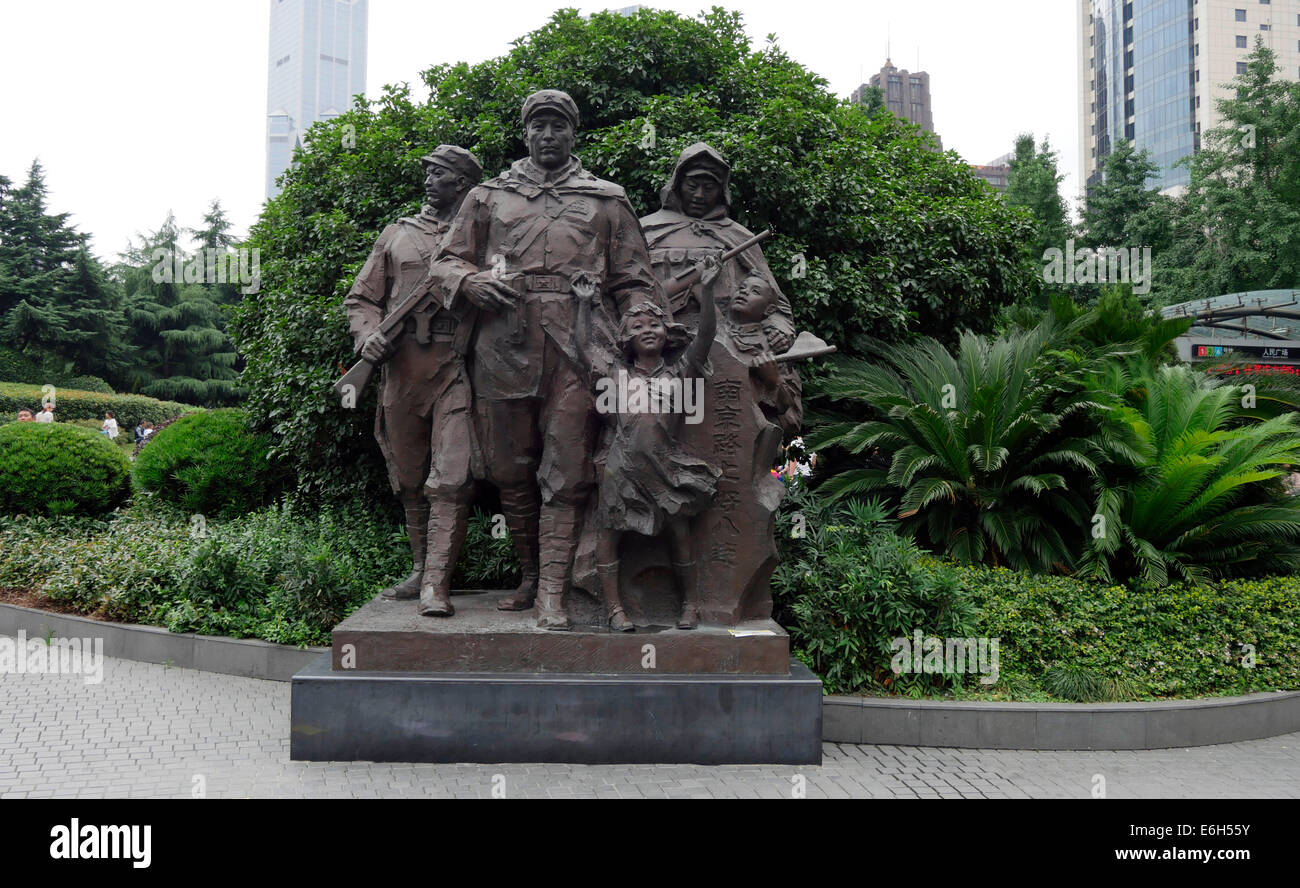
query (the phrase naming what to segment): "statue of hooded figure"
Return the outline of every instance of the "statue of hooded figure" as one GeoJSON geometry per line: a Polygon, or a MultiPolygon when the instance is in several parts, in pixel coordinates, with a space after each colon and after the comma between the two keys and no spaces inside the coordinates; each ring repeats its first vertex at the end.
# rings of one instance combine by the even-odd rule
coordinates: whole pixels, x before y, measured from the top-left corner
{"type": "MultiPolygon", "coordinates": [[[[717,257],[754,236],[751,231],[730,218],[730,166],[719,152],[703,142],[692,144],[681,152],[669,182],[661,189],[661,210],[641,219],[656,276],[663,282],[710,256],[717,257]]],[[[731,296],[737,292],[746,277],[753,274],[765,279],[777,297],[761,325],[774,353],[786,352],[795,336],[791,305],[778,286],[760,249],[756,244],[723,269],[728,278],[717,283],[719,315],[725,316],[731,296]]],[[[694,333],[698,325],[700,289],[698,284],[674,297],[671,307],[673,319],[694,333]]]]}

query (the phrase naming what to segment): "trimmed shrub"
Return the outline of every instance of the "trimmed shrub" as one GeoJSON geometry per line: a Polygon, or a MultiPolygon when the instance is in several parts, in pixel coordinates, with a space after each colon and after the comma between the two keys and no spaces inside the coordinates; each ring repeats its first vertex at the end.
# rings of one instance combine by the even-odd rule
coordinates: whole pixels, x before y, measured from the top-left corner
{"type": "Polygon", "coordinates": [[[116,394],[115,390],[104,380],[96,376],[86,375],[71,378],[64,384],[67,388],[79,391],[108,394],[116,394]]]}
{"type": "Polygon", "coordinates": [[[183,417],[151,437],[148,447],[141,450],[135,462],[135,480],[140,487],[156,494],[166,502],[189,512],[218,517],[229,517],[251,511],[268,502],[275,493],[277,474],[268,461],[269,442],[264,436],[251,432],[245,412],[235,408],[224,408],[183,417]]]}
{"type": "MultiPolygon", "coordinates": [[[[175,402],[163,401],[140,395],[118,395],[55,387],[55,414],[58,421],[95,419],[103,421],[105,411],[113,412],[121,428],[128,431],[144,420],[160,423],[184,414],[199,412],[201,408],[175,402]]],[[[0,424],[12,422],[20,409],[39,410],[44,394],[40,385],[0,382],[0,424]]]]}
{"type": "Polygon", "coordinates": [[[1199,697],[1300,689],[1300,576],[1281,576],[1216,582],[1213,586],[1184,582],[1162,587],[1113,584],[1076,577],[1039,575],[986,566],[943,563],[897,538],[874,504],[829,503],[804,487],[789,489],[777,517],[777,539],[782,559],[772,577],[777,620],[790,631],[795,655],[822,677],[828,693],[858,692],[1076,702],[1199,697]],[[998,640],[995,684],[983,685],[979,674],[891,674],[891,639],[910,636],[918,628],[928,637],[998,640]]]}
{"type": "Polygon", "coordinates": [[[0,428],[0,513],[62,515],[75,514],[96,515],[110,511],[123,503],[130,494],[130,463],[120,449],[94,431],[62,423],[32,423],[11,423],[0,428]]]}
{"type": "Polygon", "coordinates": [[[1161,589],[1106,584],[1068,577],[1036,576],[993,567],[957,567],[958,578],[982,613],[980,634],[999,638],[1002,679],[1035,687],[1063,698],[1187,697],[1300,688],[1300,577],[1284,576],[1217,582],[1213,586],[1179,583],[1161,589]]]}

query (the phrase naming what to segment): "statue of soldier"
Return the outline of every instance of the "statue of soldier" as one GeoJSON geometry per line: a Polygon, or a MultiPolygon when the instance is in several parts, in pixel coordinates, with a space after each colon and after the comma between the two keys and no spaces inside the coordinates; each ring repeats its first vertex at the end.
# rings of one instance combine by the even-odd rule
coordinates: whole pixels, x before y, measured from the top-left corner
{"type": "Polygon", "coordinates": [[[357,355],[382,366],[375,434],[384,455],[392,488],[402,503],[413,560],[412,574],[382,593],[389,599],[420,599],[420,613],[431,616],[449,616],[454,612],[449,598],[452,573],[466,532],[473,483],[471,473],[471,396],[463,359],[473,325],[472,306],[443,307],[435,297],[407,318],[394,342],[377,330],[384,316],[421,286],[428,287],[430,263],[468,191],[482,179],[481,165],[471,153],[457,146],[441,145],[423,159],[427,203],[417,216],[398,220],[384,229],[344,301],[357,355]]]}
{"type": "Polygon", "coordinates": [[[535,605],[539,627],[569,629],[563,600],[583,509],[595,484],[592,456],[598,427],[592,395],[579,368],[573,342],[577,297],[570,291],[575,280],[594,282],[600,287],[604,318],[618,318],[629,305],[648,300],[665,305],[650,263],[646,241],[623,188],[587,173],[573,151],[579,119],[576,102],[561,90],[542,90],[526,98],[521,115],[529,156],[471,191],[451,227],[433,268],[445,306],[471,304],[480,308],[476,338],[469,360],[474,397],[474,417],[482,449],[486,479],[495,484],[525,572],[538,578],[536,588],[523,588],[498,603],[502,610],[523,610],[535,605]]]}

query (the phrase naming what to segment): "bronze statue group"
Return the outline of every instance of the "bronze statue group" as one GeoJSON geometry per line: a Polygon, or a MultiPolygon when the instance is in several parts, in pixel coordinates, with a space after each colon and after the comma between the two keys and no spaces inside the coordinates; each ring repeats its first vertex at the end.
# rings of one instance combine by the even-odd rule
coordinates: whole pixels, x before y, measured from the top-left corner
{"type": "Polygon", "coordinates": [[[394,491],[403,504],[414,564],[410,575],[382,593],[391,599],[417,599],[421,615],[452,617],[451,580],[466,532],[475,481],[495,485],[522,569],[522,582],[497,607],[511,612],[534,608],[538,627],[571,629],[564,596],[576,586],[601,597],[603,619],[616,631],[636,628],[624,593],[635,585],[643,614],[646,596],[671,596],[681,630],[706,622],[731,624],[770,613],[768,577],[775,560],[773,518],[782,488],[769,472],[784,436],[796,434],[801,420],[799,377],[793,368],[795,333],[791,311],[752,233],[730,218],[730,166],[718,152],[699,142],[682,152],[657,212],[638,220],[622,188],[587,172],[572,152],[580,120],[576,103],[564,92],[545,89],[528,97],[520,114],[530,155],[484,183],[479,162],[464,148],[442,144],[424,159],[426,204],[418,216],[398,220],[383,231],[344,302],[357,356],[366,367],[382,367],[375,429],[394,491]],[[671,561],[658,586],[645,563],[634,577],[619,552],[640,554],[653,539],[671,561]]]}

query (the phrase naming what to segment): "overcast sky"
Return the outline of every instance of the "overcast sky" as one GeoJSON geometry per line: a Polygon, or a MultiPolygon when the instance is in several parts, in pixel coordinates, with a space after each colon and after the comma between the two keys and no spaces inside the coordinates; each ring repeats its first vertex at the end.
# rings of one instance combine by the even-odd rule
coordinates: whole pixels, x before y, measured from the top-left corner
{"type": "MultiPolygon", "coordinates": [[[[246,233],[263,204],[269,0],[25,0],[0,4],[0,32],[7,37],[0,58],[0,172],[19,184],[34,156],[46,167],[52,212],[70,212],[78,229],[91,233],[95,252],[111,261],[135,233],[156,228],[171,208],[182,226],[196,227],[211,197],[219,198],[240,235],[246,233]]],[[[1008,151],[1021,130],[1048,136],[1060,153],[1064,195],[1073,206],[1077,184],[1076,29],[1073,0],[852,0],[740,0],[722,5],[742,11],[755,47],[771,32],[791,56],[827,79],[833,92],[844,97],[884,63],[888,38],[896,66],[927,71],[931,74],[935,125],[946,147],[971,162],[984,163],[1008,151]]],[[[418,72],[436,63],[484,60],[507,52],[511,41],[543,24],[557,4],[500,0],[370,0],[367,96],[375,97],[385,83],[418,82],[418,72]]],[[[704,2],[657,2],[651,6],[693,15],[706,8],[704,2]]],[[[583,13],[630,4],[579,6],[583,13]]]]}

